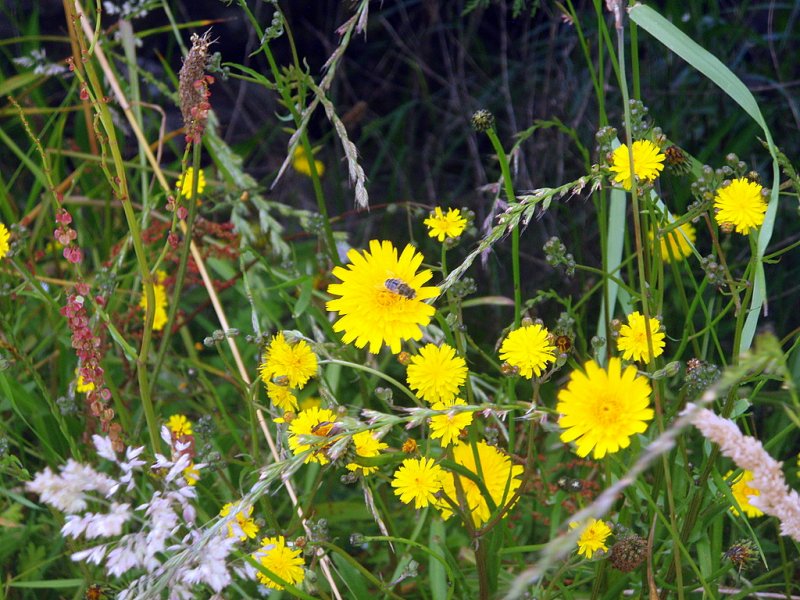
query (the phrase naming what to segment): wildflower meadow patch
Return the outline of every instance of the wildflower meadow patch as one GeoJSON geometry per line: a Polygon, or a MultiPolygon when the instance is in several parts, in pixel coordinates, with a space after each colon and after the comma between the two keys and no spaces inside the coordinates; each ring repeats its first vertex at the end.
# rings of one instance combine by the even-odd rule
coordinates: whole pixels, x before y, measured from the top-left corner
{"type": "Polygon", "coordinates": [[[792,6],[600,2],[251,2],[73,1],[60,4],[13,2],[6,7],[0,77],[0,553],[2,598],[260,598],[581,599],[800,598],[800,323],[797,287],[800,190],[796,74],[785,67],[798,48],[792,6]]]}

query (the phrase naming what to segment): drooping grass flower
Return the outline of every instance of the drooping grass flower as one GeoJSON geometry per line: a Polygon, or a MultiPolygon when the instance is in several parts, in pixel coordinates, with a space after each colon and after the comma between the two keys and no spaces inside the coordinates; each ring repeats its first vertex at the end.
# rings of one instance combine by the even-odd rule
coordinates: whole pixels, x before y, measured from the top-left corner
{"type": "MultiPolygon", "coordinates": [[[[577,542],[578,548],[578,554],[584,556],[588,559],[591,559],[597,550],[607,551],[608,547],[605,543],[606,539],[611,535],[611,529],[603,520],[591,519],[586,525],[581,534],[577,542]]],[[[574,529],[580,526],[578,522],[570,522],[570,528],[574,529]]]]}
{"type": "MultiPolygon", "coordinates": [[[[378,456],[381,451],[389,446],[385,443],[381,442],[371,431],[363,431],[353,435],[352,440],[355,450],[357,456],[366,458],[378,456]]],[[[365,476],[369,475],[377,471],[379,467],[373,466],[364,466],[354,462],[346,464],[347,470],[358,472],[365,476]]]]}
{"type": "Polygon", "coordinates": [[[762,186],[745,178],[739,178],[732,181],[729,185],[718,190],[714,201],[715,217],[718,224],[732,226],[737,233],[747,235],[751,229],[757,228],[763,223],[768,205],[762,195],[762,186]]]}
{"type": "Polygon", "coordinates": [[[432,271],[425,269],[417,273],[424,257],[408,244],[398,258],[397,249],[388,241],[371,240],[369,244],[369,250],[360,252],[352,248],[347,255],[350,262],[346,267],[335,267],[332,274],[342,281],[328,286],[328,293],[340,297],[327,302],[327,310],[339,313],[339,319],[332,325],[335,332],[344,332],[343,341],[362,348],[368,345],[370,353],[378,353],[385,343],[394,354],[400,352],[402,340],[421,340],[422,328],[429,324],[436,309],[423,301],[438,296],[439,288],[423,285],[432,278],[432,271]]]}
{"type": "MultiPolygon", "coordinates": [[[[468,411],[455,411],[431,417],[430,422],[431,433],[430,436],[433,439],[440,439],[443,446],[448,446],[457,442],[462,431],[472,423],[473,419],[473,413],[468,411]]],[[[433,404],[432,409],[443,411],[447,411],[454,406],[465,406],[466,402],[459,398],[449,402],[438,402],[433,404]]]]}
{"type": "MultiPolygon", "coordinates": [[[[194,168],[191,166],[187,168],[186,172],[179,177],[176,186],[183,197],[190,198],[192,193],[192,188],[194,184],[194,168]]],[[[202,194],[206,186],[206,181],[203,169],[198,169],[197,194],[202,194]]]]}
{"type": "Polygon", "coordinates": [[[632,189],[632,174],[635,174],[638,180],[649,183],[655,180],[663,169],[665,157],[657,145],[648,140],[639,140],[632,143],[633,169],[631,166],[628,145],[620,145],[613,152],[610,170],[614,174],[613,179],[628,191],[632,189]]]}
{"type": "Polygon", "coordinates": [[[409,504],[413,501],[416,509],[424,508],[430,504],[436,503],[435,495],[442,487],[443,470],[429,458],[422,458],[418,459],[410,458],[404,460],[401,466],[395,473],[391,483],[395,493],[403,503],[409,504]]]}
{"type": "MultiPolygon", "coordinates": [[[[725,476],[725,480],[730,482],[731,492],[740,508],[747,516],[751,518],[763,516],[764,513],[750,502],[750,498],[760,496],[760,491],[756,488],[750,485],[753,479],[753,472],[746,470],[735,477],[731,478],[733,471],[728,471],[725,476]]],[[[740,513],[735,506],[731,506],[730,510],[734,516],[739,516],[740,513]]]]}
{"type": "Polygon", "coordinates": [[[661,323],[657,318],[650,318],[648,322],[640,312],[636,311],[628,315],[628,323],[621,326],[617,343],[617,347],[623,354],[623,359],[649,362],[650,358],[648,347],[646,321],[649,325],[653,354],[652,358],[660,356],[663,352],[665,345],[665,334],[660,331],[661,323]]]}
{"type": "Polygon", "coordinates": [[[297,399],[289,386],[279,385],[271,381],[266,381],[267,394],[273,405],[285,412],[286,411],[296,410],[298,407],[297,399]]]}
{"type": "MultiPolygon", "coordinates": [[[[495,447],[481,441],[473,445],[467,444],[459,444],[452,449],[454,462],[475,474],[483,483],[495,507],[500,508],[510,503],[521,483],[520,477],[525,469],[520,465],[514,465],[506,454],[495,447]]],[[[458,475],[460,488],[463,492],[467,510],[474,526],[478,527],[489,519],[492,512],[487,501],[477,483],[469,477],[458,475]]],[[[449,501],[459,504],[459,493],[454,474],[446,470],[442,483],[442,493],[447,497],[436,504],[445,520],[453,514],[453,507],[449,501]]]]}
{"type": "Polygon", "coordinates": [[[284,378],[290,387],[301,389],[305,386],[309,379],[316,374],[318,366],[317,358],[310,346],[305,340],[299,340],[292,344],[287,341],[282,331],[273,337],[263,356],[262,363],[259,368],[260,376],[266,386],[274,378],[284,378]]]}
{"type": "MultiPolygon", "coordinates": [[[[694,226],[689,221],[682,224],[674,230],[659,237],[661,260],[668,264],[674,261],[678,262],[692,254],[692,248],[690,244],[694,244],[696,239],[696,231],[694,226]]],[[[651,231],[649,235],[650,241],[654,240],[654,233],[651,231]]]]}
{"type": "MultiPolygon", "coordinates": [[[[271,572],[293,586],[303,581],[305,577],[304,562],[301,556],[302,550],[298,548],[293,550],[287,547],[284,536],[263,538],[261,542],[262,546],[257,552],[253,554],[253,558],[271,572]]],[[[284,586],[272,580],[265,574],[259,571],[256,576],[260,582],[269,588],[277,590],[283,590],[284,586]]]]}
{"type": "Polygon", "coordinates": [[[637,376],[637,369],[630,364],[623,372],[620,358],[614,357],[609,360],[608,370],[604,370],[593,360],[586,362],[583,371],[573,371],[567,386],[558,393],[557,412],[562,413],[558,423],[564,430],[559,438],[565,443],[576,441],[576,453],[583,458],[593,451],[593,458],[598,459],[627,447],[630,443],[630,437],[646,430],[648,421],[653,418],[654,412],[649,406],[651,387],[646,378],[637,376]]]}
{"type": "Polygon", "coordinates": [[[430,403],[451,401],[455,397],[467,377],[467,368],[465,360],[461,357],[456,355],[455,349],[445,343],[440,346],[431,343],[420,349],[419,354],[411,357],[407,370],[407,380],[410,388],[416,392],[418,396],[430,403]]]}
{"type": "MultiPolygon", "coordinates": [[[[168,320],[167,308],[168,304],[166,289],[163,283],[166,278],[166,272],[158,270],[154,279],[153,286],[154,298],[155,302],[153,326],[152,327],[154,331],[159,331],[163,329],[168,320]]],[[[145,293],[142,293],[139,306],[143,311],[147,311],[147,297],[145,293]]]]}
{"type": "Polygon", "coordinates": [[[446,238],[457,238],[462,234],[468,221],[461,214],[460,210],[449,208],[445,215],[440,207],[435,207],[434,211],[423,221],[429,230],[429,237],[436,238],[438,242],[444,242],[446,238]]]}
{"type": "Polygon", "coordinates": [[[499,354],[500,359],[519,369],[519,374],[526,378],[531,379],[533,375],[539,377],[547,365],[555,360],[555,347],[549,339],[549,331],[538,324],[524,326],[509,333],[501,345],[499,354]]]}
{"type": "MultiPolygon", "coordinates": [[[[248,506],[247,508],[236,513],[234,519],[227,525],[228,537],[231,538],[237,537],[241,541],[245,541],[249,538],[255,538],[259,528],[251,516],[253,512],[253,506],[248,506]]],[[[234,503],[226,503],[219,512],[219,516],[226,517],[230,515],[234,503]]]]}
{"type": "Polygon", "coordinates": [[[800,493],[789,487],[784,476],[781,462],[775,460],[764,448],[762,443],[754,437],[744,435],[732,420],[721,417],[706,409],[698,409],[695,405],[688,403],[682,414],[692,415],[692,423],[709,440],[719,445],[721,453],[734,461],[738,467],[752,473],[752,487],[758,490],[758,495],[745,495],[750,503],[766,514],[780,519],[780,534],[789,536],[800,543],[800,493]]]}
{"type": "Polygon", "coordinates": [[[2,260],[8,253],[10,249],[10,243],[9,245],[10,235],[9,231],[3,223],[0,223],[0,260],[2,260]]]}
{"type": "MultiPolygon", "coordinates": [[[[317,436],[324,437],[329,435],[336,421],[336,414],[328,409],[315,407],[302,411],[289,424],[289,447],[296,456],[312,449],[312,443],[307,443],[307,440],[300,441],[301,436],[317,436]]],[[[315,444],[316,449],[305,457],[305,463],[316,462],[323,465],[330,462],[325,453],[325,448],[315,444]]]]}
{"type": "MultiPolygon", "coordinates": [[[[294,170],[303,175],[310,177],[312,176],[311,165],[311,161],[307,155],[303,146],[299,144],[295,148],[293,154],[291,163],[294,170]]],[[[325,170],[325,165],[321,161],[314,159],[313,162],[318,177],[323,177],[325,170]]]]}

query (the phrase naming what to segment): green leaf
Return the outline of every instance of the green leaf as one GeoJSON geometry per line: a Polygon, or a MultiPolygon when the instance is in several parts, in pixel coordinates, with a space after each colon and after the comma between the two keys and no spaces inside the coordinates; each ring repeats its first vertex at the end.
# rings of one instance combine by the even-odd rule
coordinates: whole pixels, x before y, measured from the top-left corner
{"type": "Polygon", "coordinates": [[[76,579],[63,579],[49,580],[27,581],[8,582],[7,585],[11,587],[22,588],[47,589],[59,589],[79,587],[85,585],[85,580],[80,578],[76,579]]]}
{"type": "MultiPolygon", "coordinates": [[[[429,555],[428,560],[429,579],[430,589],[433,600],[446,600],[448,596],[447,576],[444,565],[434,555],[429,555]]],[[[429,547],[433,553],[440,555],[445,555],[446,551],[443,543],[446,538],[446,534],[444,523],[441,519],[432,519],[429,528],[429,547]]]]}

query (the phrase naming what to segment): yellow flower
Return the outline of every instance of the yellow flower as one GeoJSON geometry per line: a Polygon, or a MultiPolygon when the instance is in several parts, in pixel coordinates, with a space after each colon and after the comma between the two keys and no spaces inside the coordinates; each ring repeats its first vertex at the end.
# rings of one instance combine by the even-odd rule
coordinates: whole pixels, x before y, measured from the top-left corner
{"type": "Polygon", "coordinates": [[[359,349],[369,345],[369,352],[378,353],[385,343],[394,354],[398,353],[404,340],[419,340],[422,336],[421,328],[429,324],[436,309],[423,301],[439,295],[439,287],[423,285],[433,277],[431,271],[426,269],[416,273],[424,258],[411,245],[407,245],[400,256],[391,242],[372,240],[369,244],[369,251],[360,252],[352,248],[348,253],[349,264],[345,267],[335,267],[332,273],[342,281],[328,286],[328,293],[340,297],[327,302],[327,310],[339,312],[339,319],[332,325],[335,332],[344,332],[343,343],[354,343],[359,349]]]}
{"type": "Polygon", "coordinates": [[[267,389],[267,394],[274,406],[284,411],[296,410],[298,406],[296,397],[288,386],[279,385],[271,381],[267,381],[266,385],[267,389]]]}
{"type": "Polygon", "coordinates": [[[620,358],[614,357],[609,360],[608,371],[604,370],[592,360],[585,363],[583,371],[573,371],[566,388],[559,391],[556,411],[561,414],[559,424],[563,431],[559,439],[566,443],[576,441],[577,447],[576,452],[581,457],[585,457],[593,450],[593,458],[598,459],[628,446],[632,435],[644,432],[647,428],[647,422],[653,418],[654,412],[649,406],[651,387],[646,378],[637,376],[637,369],[630,364],[623,372],[620,358]]]}
{"type": "Polygon", "coordinates": [[[173,433],[176,438],[180,438],[184,436],[189,436],[193,434],[191,421],[184,415],[180,414],[176,414],[170,416],[166,423],[167,428],[173,433]]]}
{"type": "MultiPolygon", "coordinates": [[[[168,321],[167,306],[168,306],[166,289],[162,282],[166,279],[166,272],[158,270],[154,278],[153,290],[154,290],[155,305],[153,327],[154,332],[162,330],[168,321]]],[[[147,295],[143,293],[138,306],[145,311],[147,310],[147,295]]]]}
{"type": "Polygon", "coordinates": [[[632,146],[633,162],[633,170],[631,166],[628,145],[620,145],[613,152],[611,170],[614,175],[613,180],[622,185],[625,190],[631,190],[632,184],[632,170],[640,181],[651,182],[657,178],[664,167],[665,155],[660,151],[659,147],[649,140],[634,141],[632,146]]]}
{"type": "MultiPolygon", "coordinates": [[[[473,445],[467,444],[459,444],[453,448],[453,461],[475,474],[483,483],[495,507],[500,508],[509,504],[521,483],[520,477],[525,469],[520,465],[513,465],[509,457],[498,449],[482,441],[473,445]]],[[[475,480],[459,474],[459,487],[457,487],[454,474],[446,470],[442,483],[442,493],[447,498],[438,502],[437,506],[441,511],[443,519],[447,519],[452,515],[453,507],[450,502],[459,503],[459,488],[463,491],[466,508],[470,515],[474,526],[477,527],[488,520],[492,513],[487,501],[475,480]]]]}
{"type": "Polygon", "coordinates": [[[449,208],[445,215],[440,207],[435,207],[434,212],[432,212],[428,218],[424,220],[424,224],[429,228],[429,237],[436,238],[440,242],[444,242],[446,238],[456,238],[460,236],[466,227],[467,221],[461,214],[459,209],[455,209],[449,208]]]}
{"type": "Polygon", "coordinates": [[[296,456],[314,448],[314,451],[309,453],[305,459],[304,463],[315,462],[323,465],[330,462],[325,453],[325,448],[315,441],[308,443],[301,442],[300,437],[311,436],[327,437],[336,421],[336,414],[330,410],[316,407],[299,412],[289,425],[289,447],[296,456]]]}
{"type": "Polygon", "coordinates": [[[407,370],[407,380],[410,388],[416,392],[419,397],[431,403],[451,401],[455,397],[467,377],[467,368],[465,360],[461,357],[456,355],[454,348],[444,343],[438,347],[434,344],[428,344],[419,350],[419,354],[411,357],[407,370]]]}
{"type": "Polygon", "coordinates": [[[416,509],[422,508],[436,502],[435,494],[441,489],[444,471],[429,458],[422,458],[418,459],[410,458],[404,460],[401,466],[395,473],[391,483],[392,487],[396,488],[394,492],[404,504],[409,504],[413,501],[416,509]]]}
{"type": "Polygon", "coordinates": [[[279,332],[272,339],[263,356],[262,363],[259,368],[260,376],[266,386],[274,378],[285,378],[289,387],[301,389],[305,386],[309,379],[317,373],[318,361],[309,344],[304,340],[299,340],[291,345],[285,338],[283,332],[279,332]]]}
{"type": "Polygon", "coordinates": [[[531,379],[533,375],[540,376],[547,364],[555,361],[555,346],[550,342],[548,330],[538,324],[531,324],[510,332],[501,345],[499,354],[500,359],[519,369],[519,374],[526,378],[531,379]]]}
{"type": "MultiPolygon", "coordinates": [[[[176,186],[179,190],[179,193],[186,198],[190,198],[192,191],[194,175],[194,168],[190,166],[186,170],[185,174],[181,175],[178,180],[176,186]]],[[[206,181],[203,169],[198,169],[197,195],[202,194],[206,186],[206,181]]]]}
{"type": "MultiPolygon", "coordinates": [[[[303,175],[311,177],[311,162],[307,156],[304,147],[301,145],[297,145],[294,150],[291,164],[295,171],[303,175]]],[[[318,176],[319,177],[323,177],[325,170],[325,166],[321,161],[314,159],[314,166],[318,176]]]]}
{"type": "MultiPolygon", "coordinates": [[[[628,315],[628,323],[621,326],[617,343],[618,350],[622,351],[624,359],[649,362],[650,358],[647,339],[647,327],[645,317],[636,311],[628,315]]],[[[665,334],[660,331],[661,325],[657,318],[649,318],[649,326],[653,352],[652,358],[660,356],[663,352],[665,345],[665,334]]]]}
{"type": "Polygon", "coordinates": [[[76,388],[76,392],[81,393],[85,393],[95,390],[95,384],[91,381],[87,383],[84,380],[83,376],[79,374],[77,367],[75,370],[75,374],[77,377],[76,388]]]}
{"type": "Polygon", "coordinates": [[[745,178],[739,178],[732,181],[729,185],[718,190],[714,201],[715,217],[718,224],[733,226],[736,232],[746,235],[753,229],[759,227],[763,222],[767,208],[767,204],[762,194],[762,186],[745,178]]]}
{"type": "MultiPolygon", "coordinates": [[[[666,263],[671,263],[673,260],[680,261],[692,254],[692,244],[694,244],[696,239],[696,231],[694,227],[689,221],[682,224],[675,229],[667,233],[663,233],[659,236],[661,259],[666,263]]],[[[655,234],[651,231],[648,238],[653,241],[655,234]]]]}
{"type": "Polygon", "coordinates": [[[186,482],[189,486],[194,486],[200,477],[200,473],[199,469],[195,465],[193,461],[190,465],[183,470],[183,475],[186,482]]]}
{"type": "MultiPolygon", "coordinates": [[[[298,549],[293,550],[287,547],[284,536],[263,538],[261,542],[262,546],[252,557],[268,570],[288,583],[294,586],[303,581],[305,576],[304,562],[301,556],[302,550],[298,549]]],[[[267,575],[259,571],[256,574],[259,581],[269,588],[280,590],[285,589],[283,585],[274,581],[267,575]]]]}
{"type": "MultiPolygon", "coordinates": [[[[379,452],[389,446],[375,437],[371,431],[363,431],[353,435],[352,439],[357,456],[366,458],[378,456],[379,452]]],[[[346,465],[346,468],[351,471],[360,471],[362,475],[366,476],[378,470],[378,467],[372,466],[363,466],[353,462],[346,465]]]]}
{"type": "Polygon", "coordinates": [[[317,397],[307,397],[299,401],[299,410],[303,411],[315,407],[321,407],[322,403],[321,399],[317,397]]]}
{"type": "MultiPolygon", "coordinates": [[[[442,446],[447,446],[458,442],[461,431],[471,424],[473,420],[473,413],[470,411],[455,411],[431,417],[430,423],[431,431],[430,437],[433,439],[441,439],[442,446]]],[[[433,404],[432,409],[443,411],[447,411],[454,406],[466,406],[466,402],[459,398],[449,402],[438,402],[433,404]]]]}
{"type": "Polygon", "coordinates": [[[3,223],[0,223],[0,259],[2,259],[8,254],[10,247],[9,241],[10,239],[10,235],[9,231],[3,223]]]}
{"type": "MultiPolygon", "coordinates": [[[[608,547],[605,543],[606,539],[611,535],[611,529],[604,521],[595,519],[590,519],[583,530],[577,543],[579,549],[577,554],[585,556],[587,559],[591,559],[597,550],[607,551],[608,547]]],[[[569,527],[574,529],[580,526],[577,522],[570,522],[569,527]]]]}
{"type": "MultiPolygon", "coordinates": [[[[745,470],[731,480],[730,478],[734,471],[728,471],[724,477],[731,485],[731,492],[740,508],[750,518],[758,517],[764,514],[760,509],[750,503],[750,497],[756,496],[760,496],[760,491],[756,488],[747,485],[753,480],[753,474],[750,470],[745,470]]],[[[730,509],[734,516],[739,516],[740,512],[732,505],[730,509]]]]}
{"type": "MultiPolygon", "coordinates": [[[[253,506],[249,506],[244,510],[237,512],[235,516],[235,526],[233,522],[228,524],[228,538],[238,537],[240,541],[244,541],[250,538],[255,538],[259,528],[255,522],[251,517],[253,510],[253,506]]],[[[226,503],[219,512],[219,516],[224,517],[229,516],[233,503],[226,503]]]]}

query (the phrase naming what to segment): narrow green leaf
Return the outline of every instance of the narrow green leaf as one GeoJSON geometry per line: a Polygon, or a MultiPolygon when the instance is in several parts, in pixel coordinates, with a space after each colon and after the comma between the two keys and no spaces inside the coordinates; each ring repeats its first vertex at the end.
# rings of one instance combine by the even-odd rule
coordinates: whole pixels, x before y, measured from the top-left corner
{"type": "Polygon", "coordinates": [[[85,585],[85,580],[81,578],[75,579],[64,579],[48,580],[7,582],[7,586],[19,588],[48,589],[59,589],[79,587],[85,585]]]}
{"type": "MultiPolygon", "coordinates": [[[[446,600],[448,595],[448,591],[446,571],[443,564],[436,558],[432,555],[429,555],[428,560],[429,579],[430,589],[433,600],[446,600]]],[[[429,534],[429,547],[433,553],[440,555],[445,555],[444,541],[446,538],[446,533],[444,523],[441,519],[432,519],[430,523],[429,534]]]]}

